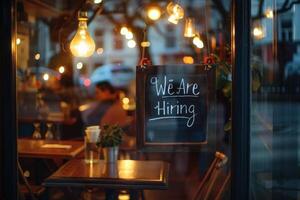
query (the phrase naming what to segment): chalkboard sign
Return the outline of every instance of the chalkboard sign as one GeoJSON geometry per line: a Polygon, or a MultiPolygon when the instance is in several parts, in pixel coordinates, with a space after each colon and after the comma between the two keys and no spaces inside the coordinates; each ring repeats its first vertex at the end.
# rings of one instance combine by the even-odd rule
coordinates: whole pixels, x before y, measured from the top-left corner
{"type": "Polygon", "coordinates": [[[136,96],[137,100],[137,126],[138,144],[140,147],[157,145],[198,145],[207,143],[207,116],[208,102],[210,98],[210,88],[213,82],[212,71],[205,65],[164,65],[160,66],[137,66],[137,92],[136,96]]]}

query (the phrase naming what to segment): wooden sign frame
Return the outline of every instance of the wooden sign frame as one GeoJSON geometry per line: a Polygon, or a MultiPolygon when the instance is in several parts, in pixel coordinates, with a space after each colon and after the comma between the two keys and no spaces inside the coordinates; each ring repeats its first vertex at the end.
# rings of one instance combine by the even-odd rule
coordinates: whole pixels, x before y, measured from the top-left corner
{"type": "MultiPolygon", "coordinates": [[[[170,150],[175,151],[177,150],[182,151],[194,149],[199,149],[199,145],[207,144],[208,130],[207,131],[208,126],[206,121],[206,141],[202,142],[167,142],[146,142],[146,134],[146,106],[145,108],[146,101],[146,83],[148,74],[156,74],[159,68],[167,67],[171,67],[171,65],[154,65],[150,66],[136,66],[136,98],[137,106],[136,115],[137,145],[140,150],[161,151],[168,151],[170,150]]],[[[197,74],[201,75],[206,75],[207,79],[207,92],[206,99],[206,110],[208,111],[209,106],[209,102],[214,101],[215,91],[215,71],[211,66],[204,64],[199,64],[197,65],[172,65],[173,68],[179,67],[183,67],[187,68],[190,67],[197,68],[197,74]]]]}

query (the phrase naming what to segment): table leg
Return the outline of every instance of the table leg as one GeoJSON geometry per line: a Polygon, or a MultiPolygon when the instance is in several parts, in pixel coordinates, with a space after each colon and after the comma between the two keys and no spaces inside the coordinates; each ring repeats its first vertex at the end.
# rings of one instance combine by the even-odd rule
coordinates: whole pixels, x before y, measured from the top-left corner
{"type": "Polygon", "coordinates": [[[110,189],[106,189],[105,192],[105,200],[117,200],[118,198],[118,190],[110,189]]]}
{"type": "Polygon", "coordinates": [[[130,200],[139,200],[139,194],[140,190],[129,190],[130,198],[130,200]]]}

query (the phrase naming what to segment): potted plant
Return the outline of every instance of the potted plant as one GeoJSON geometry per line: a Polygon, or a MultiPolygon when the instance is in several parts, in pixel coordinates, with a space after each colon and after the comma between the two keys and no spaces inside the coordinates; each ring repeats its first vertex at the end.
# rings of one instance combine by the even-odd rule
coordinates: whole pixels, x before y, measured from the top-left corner
{"type": "Polygon", "coordinates": [[[119,146],[122,142],[122,137],[124,133],[123,129],[117,125],[104,125],[100,135],[100,141],[99,143],[102,148],[105,162],[108,163],[112,163],[116,162],[118,158],[118,154],[119,146]]]}

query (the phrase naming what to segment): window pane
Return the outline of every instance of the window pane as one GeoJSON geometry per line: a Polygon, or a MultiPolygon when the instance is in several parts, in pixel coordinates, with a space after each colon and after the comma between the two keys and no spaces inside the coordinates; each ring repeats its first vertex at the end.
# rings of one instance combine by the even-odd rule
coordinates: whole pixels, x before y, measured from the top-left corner
{"type": "MultiPolygon", "coordinates": [[[[65,162],[74,162],[78,159],[84,160],[87,156],[95,157],[96,163],[90,162],[81,166],[89,168],[84,174],[90,178],[96,176],[106,176],[113,181],[123,177],[122,182],[137,174],[131,160],[155,162],[153,168],[146,164],[139,170],[143,179],[153,174],[161,176],[161,171],[156,169],[155,161],[170,163],[168,185],[166,190],[160,190],[156,186],[146,187],[143,193],[146,199],[221,199],[230,199],[231,99],[231,23],[231,0],[215,1],[155,1],[141,0],[115,1],[105,0],[83,1],[19,0],[17,14],[17,71],[19,156],[21,165],[26,174],[31,186],[41,186],[49,176],[62,167],[65,162]],[[162,83],[159,90],[166,90],[171,96],[156,97],[153,92],[156,88],[152,84],[152,90],[145,86],[153,94],[147,94],[149,101],[159,99],[158,115],[167,113],[164,119],[154,118],[156,123],[149,123],[148,133],[155,132],[155,139],[148,137],[147,141],[167,144],[155,146],[148,151],[137,146],[137,139],[142,133],[137,131],[139,119],[136,114],[137,107],[146,105],[137,105],[145,90],[137,92],[137,87],[150,81],[149,77],[157,75],[157,78],[168,77],[168,87],[162,83]],[[113,173],[115,169],[105,164],[105,168],[94,167],[105,160],[104,151],[96,145],[106,146],[96,137],[97,142],[91,142],[91,126],[101,126],[100,138],[106,132],[106,124],[112,125],[116,124],[124,130],[123,140],[119,147],[119,160],[125,160],[125,170],[120,166],[117,175],[113,173]],[[140,60],[149,67],[149,76],[144,83],[138,78],[140,60]],[[67,153],[78,146],[71,155],[67,153]],[[83,151],[90,148],[94,151],[83,151]],[[98,153],[101,149],[100,159],[98,153]]],[[[90,186],[85,181],[82,188],[71,188],[72,198],[59,186],[49,193],[49,199],[97,198],[102,199],[111,192],[111,185],[90,186]]],[[[282,37],[289,38],[292,29],[287,19],[281,23],[283,31],[282,37]]],[[[129,199],[129,186],[113,192],[118,195],[119,199],[129,199]]],[[[111,137],[110,144],[120,142],[119,137],[111,137]]],[[[71,173],[81,174],[79,170],[65,170],[71,173]]],[[[150,113],[151,106],[157,105],[152,103],[145,110],[150,113]]],[[[148,184],[155,184],[154,180],[148,180],[148,184]]]]}
{"type": "Polygon", "coordinates": [[[252,0],[252,49],[251,59],[252,81],[252,98],[251,139],[251,183],[252,199],[299,199],[300,180],[299,177],[299,135],[300,131],[299,124],[299,89],[300,77],[298,72],[300,64],[299,62],[300,54],[299,41],[300,37],[299,33],[300,27],[299,19],[300,15],[300,4],[287,1],[258,1],[252,0]]]}

